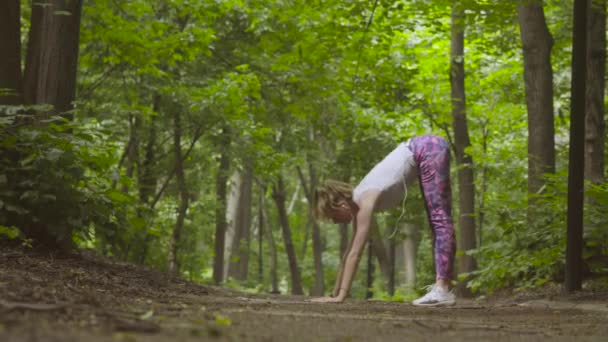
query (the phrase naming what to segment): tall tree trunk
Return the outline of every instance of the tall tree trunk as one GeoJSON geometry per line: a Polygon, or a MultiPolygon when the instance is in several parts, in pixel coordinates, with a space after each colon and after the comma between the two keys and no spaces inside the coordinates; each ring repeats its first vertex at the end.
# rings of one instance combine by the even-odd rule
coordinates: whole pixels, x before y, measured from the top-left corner
{"type": "Polygon", "coordinates": [[[39,0],[32,3],[32,17],[27,50],[24,83],[24,96],[27,104],[48,104],[54,106],[55,110],[68,118],[72,118],[72,114],[65,114],[73,108],[73,102],[75,98],[81,12],[82,8],[82,0],[39,0]]]}
{"type": "MultiPolygon", "coordinates": [[[[139,166],[140,162],[139,159],[140,139],[141,121],[138,115],[131,115],[129,117],[129,140],[127,144],[126,155],[126,160],[125,171],[126,175],[129,179],[133,179],[136,171],[139,173],[139,166]]],[[[127,240],[123,258],[130,260],[138,260],[141,256],[136,254],[141,251],[140,245],[141,239],[139,239],[137,234],[127,240]]],[[[129,187],[124,182],[120,190],[125,194],[129,193],[129,187]]]]}
{"type": "Polygon", "coordinates": [[[224,271],[228,276],[238,280],[243,281],[247,279],[248,271],[250,240],[251,212],[251,202],[253,175],[252,167],[249,163],[239,174],[238,181],[233,185],[238,187],[235,192],[237,195],[234,216],[229,219],[230,225],[232,224],[234,231],[230,242],[227,235],[226,245],[231,247],[229,254],[225,256],[228,269],[224,271]]]}
{"type": "Polygon", "coordinates": [[[372,222],[370,238],[372,245],[373,256],[375,256],[378,261],[378,264],[380,268],[380,271],[385,281],[388,282],[390,275],[390,268],[388,254],[384,241],[377,222],[374,218],[372,222]]]}
{"type": "MultiPolygon", "coordinates": [[[[538,193],[544,185],[543,174],[555,172],[554,125],[553,110],[553,74],[550,57],[553,44],[553,39],[546,24],[542,0],[530,0],[521,2],[517,9],[523,50],[524,66],[524,76],[528,117],[528,194],[538,193]]],[[[534,207],[534,200],[529,204],[534,207]]]]}
{"type": "Polygon", "coordinates": [[[589,0],[587,28],[588,32],[587,41],[587,75],[585,145],[585,178],[595,184],[604,183],[604,170],[605,128],[605,121],[604,116],[605,112],[604,103],[606,60],[606,0],[589,0]]]}
{"type": "Polygon", "coordinates": [[[373,297],[373,290],[374,274],[375,270],[373,260],[374,249],[374,245],[373,241],[377,237],[371,237],[368,241],[367,257],[366,288],[366,293],[365,298],[368,299],[373,297]]]}
{"type": "Polygon", "coordinates": [[[182,150],[181,152],[181,138],[182,134],[181,117],[179,111],[176,111],[174,118],[174,143],[175,165],[175,171],[178,191],[180,196],[176,222],[169,245],[168,271],[171,273],[179,273],[178,255],[178,251],[185,218],[189,203],[189,197],[185,179],[182,150]]]}
{"type": "Polygon", "coordinates": [[[583,229],[584,171],[585,109],[587,54],[586,44],[587,40],[587,0],[574,0],[572,63],[571,100],[570,138],[569,157],[568,192],[566,265],[565,270],[565,288],[568,293],[581,289],[582,280],[581,273],[582,265],[583,229]]]}
{"type": "Polygon", "coordinates": [[[22,103],[22,77],[21,64],[20,13],[20,0],[5,0],[0,2],[0,46],[3,46],[3,51],[0,55],[0,105],[13,105],[22,103]]]}
{"type": "MultiPolygon", "coordinates": [[[[129,140],[127,144],[126,157],[125,173],[128,178],[132,179],[136,171],[139,172],[139,162],[140,137],[139,139],[141,124],[141,120],[139,116],[133,115],[129,115],[129,140]]],[[[121,191],[127,193],[129,190],[126,185],[123,185],[121,191]]]]}
{"type": "MultiPolygon", "coordinates": [[[[258,204],[258,283],[262,284],[264,280],[264,267],[263,260],[264,262],[263,253],[263,239],[265,231],[265,217],[263,209],[261,199],[258,204]]],[[[259,196],[261,197],[264,195],[263,193],[259,196]]]]}
{"type": "MultiPolygon", "coordinates": [[[[142,202],[148,205],[153,194],[157,186],[158,178],[154,170],[154,165],[156,157],[156,144],[157,140],[156,115],[152,116],[147,128],[148,130],[146,139],[146,143],[144,159],[139,174],[139,197],[142,202]]],[[[153,109],[155,113],[160,113],[160,102],[161,98],[158,94],[154,96],[153,105],[153,109]]]]}
{"type": "Polygon", "coordinates": [[[393,239],[389,239],[388,241],[389,247],[388,245],[389,252],[388,250],[389,268],[389,277],[387,286],[389,295],[394,297],[396,285],[395,269],[396,271],[396,241],[393,239]]]}
{"type": "Polygon", "coordinates": [[[226,208],[226,200],[227,184],[229,168],[229,161],[230,131],[225,126],[219,140],[220,148],[221,152],[219,158],[219,164],[216,177],[216,193],[215,226],[214,259],[213,278],[215,283],[220,284],[223,280],[224,257],[226,222],[226,218],[225,214],[226,208]]]}
{"type": "MultiPolygon", "coordinates": [[[[484,162],[482,167],[481,174],[481,185],[480,194],[481,196],[479,202],[478,217],[479,221],[478,226],[478,246],[481,247],[483,240],[483,229],[485,221],[485,200],[488,186],[487,185],[487,179],[488,167],[486,162],[484,162]]],[[[482,141],[482,148],[484,158],[487,154],[487,145],[489,132],[488,125],[487,121],[483,123],[482,130],[483,134],[482,141]]]]}
{"type": "Polygon", "coordinates": [[[230,178],[226,204],[226,223],[225,238],[223,279],[228,279],[229,275],[230,266],[232,263],[233,253],[238,254],[236,250],[238,247],[239,235],[237,226],[239,206],[239,199],[241,196],[242,170],[235,170],[230,178]],[[235,240],[237,242],[235,248],[235,240]]]}
{"type": "Polygon", "coordinates": [[[313,164],[309,162],[309,182],[310,186],[307,185],[303,173],[299,167],[297,169],[301,184],[308,202],[308,219],[311,225],[313,242],[313,254],[315,273],[315,280],[310,294],[313,296],[322,296],[324,293],[324,274],[322,260],[322,244],[320,230],[317,222],[314,218],[313,195],[312,190],[313,192],[317,185],[317,179],[315,170],[313,164]]]}
{"type": "MultiPolygon", "coordinates": [[[[340,244],[340,256],[344,256],[348,252],[349,246],[349,230],[347,224],[342,223],[339,224],[340,244]]],[[[345,183],[350,182],[351,175],[350,173],[351,169],[350,162],[351,164],[350,158],[343,158],[347,165],[344,165],[346,171],[342,178],[345,183]]],[[[350,146],[352,142],[350,135],[347,135],[345,145],[350,146]]]]}
{"type": "MultiPolygon", "coordinates": [[[[465,76],[464,59],[464,8],[460,1],[452,1],[451,53],[450,72],[452,107],[455,152],[458,169],[459,203],[460,208],[459,215],[460,234],[459,239],[459,250],[464,252],[474,249],[476,245],[476,235],[474,215],[474,196],[475,192],[472,157],[465,151],[471,145],[468,130],[466,111],[465,76]]],[[[459,257],[458,272],[471,273],[476,267],[474,257],[464,254],[459,257]]],[[[461,296],[468,296],[471,292],[466,288],[467,282],[466,280],[458,284],[458,291],[461,296]]]]}
{"type": "MultiPolygon", "coordinates": [[[[154,169],[156,154],[156,146],[157,136],[156,121],[158,116],[152,116],[147,128],[146,144],[144,156],[144,159],[138,173],[139,181],[139,195],[140,201],[149,207],[151,198],[153,195],[158,183],[158,177],[154,169]]],[[[138,262],[144,264],[147,256],[150,240],[152,235],[148,233],[147,229],[143,229],[142,232],[143,235],[142,248],[138,262]]],[[[160,109],[160,95],[156,95],[154,98],[153,107],[154,112],[159,113],[160,109]]]]}
{"type": "MultiPolygon", "coordinates": [[[[65,113],[73,108],[72,103],[75,97],[79,37],[82,0],[41,0],[33,2],[23,86],[24,102],[28,104],[48,104],[53,106],[56,112],[62,113],[66,118],[71,119],[72,115],[65,113]]],[[[73,247],[72,236],[72,227],[67,226],[50,231],[47,222],[38,222],[22,227],[25,234],[39,243],[53,249],[68,249],[73,247]]]]}
{"type": "Polygon", "coordinates": [[[283,180],[281,176],[278,176],[277,182],[273,188],[273,198],[276,204],[279,221],[282,231],[287,255],[289,263],[291,278],[291,292],[295,295],[301,295],[303,292],[301,281],[300,271],[298,267],[295,251],[292,240],[291,232],[287,215],[287,211],[285,207],[285,202],[286,198],[283,180]]]}
{"type": "Polygon", "coordinates": [[[407,288],[411,289],[415,289],[416,279],[416,263],[417,253],[420,241],[420,227],[416,225],[409,223],[405,223],[404,228],[405,238],[403,242],[403,251],[405,274],[405,284],[407,288]]]}
{"type": "Polygon", "coordinates": [[[277,270],[278,266],[276,246],[272,229],[272,226],[269,221],[269,217],[265,200],[265,194],[266,192],[265,187],[260,187],[260,206],[264,215],[264,223],[267,228],[265,230],[266,236],[268,240],[268,244],[270,255],[270,263],[271,293],[274,294],[279,294],[278,279],[277,270]]]}
{"type": "Polygon", "coordinates": [[[241,242],[240,255],[238,267],[238,274],[236,278],[242,281],[246,281],[248,279],[249,271],[249,260],[252,240],[251,235],[252,215],[251,211],[252,207],[252,196],[253,174],[253,169],[250,164],[245,170],[243,189],[243,195],[241,209],[241,216],[242,220],[241,225],[241,242]]]}

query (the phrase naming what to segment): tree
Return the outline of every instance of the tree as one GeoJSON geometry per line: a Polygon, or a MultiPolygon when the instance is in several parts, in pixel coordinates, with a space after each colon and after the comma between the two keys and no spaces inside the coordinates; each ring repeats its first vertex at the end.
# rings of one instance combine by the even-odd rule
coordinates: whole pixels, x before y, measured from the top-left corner
{"type": "Polygon", "coordinates": [[[272,227],[269,222],[269,218],[265,199],[266,193],[266,186],[260,186],[260,193],[259,204],[261,213],[263,217],[263,223],[266,228],[265,231],[268,242],[268,246],[270,254],[270,267],[271,293],[276,294],[280,293],[278,285],[277,266],[277,254],[275,242],[272,227]]]}
{"type": "Polygon", "coordinates": [[[572,49],[571,111],[570,130],[570,139],[568,177],[567,242],[566,255],[565,288],[568,293],[581,289],[582,250],[583,244],[583,231],[584,169],[585,110],[587,54],[587,0],[574,0],[574,7],[572,49]]]}
{"type": "Polygon", "coordinates": [[[20,0],[5,0],[0,5],[0,44],[3,48],[3,52],[0,56],[0,104],[18,104],[22,102],[22,82],[21,59],[20,19],[20,0]]]}
{"type": "Polygon", "coordinates": [[[215,196],[216,200],[215,219],[214,257],[213,262],[213,279],[216,284],[222,283],[223,279],[224,257],[226,224],[226,202],[228,174],[230,165],[229,162],[230,132],[228,128],[224,127],[219,138],[219,148],[221,152],[219,156],[219,164],[216,176],[216,185],[215,196]]]}
{"type": "Polygon", "coordinates": [[[585,148],[585,178],[593,183],[598,184],[603,182],[604,178],[604,157],[605,135],[605,122],[604,118],[605,110],[604,101],[606,61],[606,0],[588,0],[587,45],[587,82],[586,101],[585,148]]]}
{"type": "MultiPolygon", "coordinates": [[[[80,21],[82,6],[82,0],[67,1],[63,0],[43,0],[32,3],[32,15],[27,50],[23,87],[24,103],[31,105],[49,105],[53,107],[53,113],[59,113],[68,119],[73,116],[69,112],[73,107],[73,102],[75,98],[78,54],[80,33],[80,21]]],[[[25,234],[40,244],[51,249],[68,249],[73,247],[72,234],[75,225],[63,223],[51,222],[50,218],[42,220],[38,218],[21,217],[19,222],[14,222],[25,234]]],[[[15,62],[16,55],[14,51],[8,53],[13,69],[11,73],[16,73],[15,62]]],[[[16,19],[13,18],[9,36],[14,39],[15,28],[14,24],[16,19]]],[[[19,82],[18,76],[13,75],[12,84],[18,86],[19,82]]],[[[11,14],[18,15],[13,3],[11,14]]],[[[58,195],[63,197],[68,191],[58,195]]],[[[17,43],[10,44],[15,48],[17,43]]],[[[61,203],[57,199],[54,204],[61,203]]],[[[66,195],[66,200],[70,197],[66,195]]],[[[61,221],[55,217],[56,221],[61,221]]]]}
{"type": "MultiPolygon", "coordinates": [[[[460,1],[452,1],[451,25],[451,47],[450,70],[452,109],[455,154],[458,167],[459,205],[460,206],[459,217],[460,229],[459,250],[465,253],[476,248],[476,237],[474,213],[475,191],[473,168],[473,159],[466,149],[471,146],[468,130],[466,111],[465,76],[464,59],[464,9],[460,1]]],[[[464,253],[459,259],[459,272],[468,273],[474,271],[476,267],[474,258],[464,253]]],[[[458,291],[462,295],[469,295],[465,281],[459,283],[458,291]]]]}
{"type": "Polygon", "coordinates": [[[317,185],[316,173],[313,164],[309,162],[309,181],[308,185],[300,167],[297,168],[299,178],[308,203],[308,219],[312,227],[313,250],[313,254],[315,273],[315,280],[310,294],[314,296],[322,296],[324,293],[324,275],[322,259],[322,244],[320,230],[319,226],[313,215],[314,208],[313,207],[313,192],[317,185]]]}
{"type": "Polygon", "coordinates": [[[252,167],[247,164],[243,170],[238,170],[234,172],[231,183],[231,189],[227,201],[227,223],[228,223],[226,235],[224,278],[231,277],[242,281],[247,279],[248,270],[250,233],[251,217],[251,205],[253,174],[252,167]]]}
{"type": "Polygon", "coordinates": [[[278,176],[276,183],[273,187],[272,196],[275,202],[280,225],[282,230],[286,253],[287,253],[288,260],[291,277],[291,293],[295,295],[299,295],[303,294],[300,272],[298,265],[294,247],[292,240],[292,236],[286,209],[285,206],[285,191],[284,182],[282,176],[278,176]]]}
{"type": "Polygon", "coordinates": [[[73,102],[75,98],[80,29],[80,23],[82,8],[82,0],[41,0],[32,3],[32,16],[27,49],[24,82],[24,95],[26,104],[45,104],[52,105],[55,111],[69,118],[73,115],[66,113],[73,108],[73,102]]]}
{"type": "Polygon", "coordinates": [[[168,269],[170,273],[179,273],[178,252],[179,246],[185,219],[189,204],[189,197],[186,182],[184,168],[184,162],[181,147],[182,127],[180,109],[174,109],[174,133],[173,137],[175,164],[175,171],[177,184],[177,188],[179,195],[177,214],[177,218],[170,241],[168,260],[168,269]]]}
{"type": "Polygon", "coordinates": [[[544,185],[543,174],[555,172],[555,155],[553,105],[553,72],[550,59],[553,40],[546,23],[542,0],[528,0],[520,3],[517,8],[523,52],[524,64],[524,79],[526,94],[526,102],[528,114],[528,194],[537,194],[544,185]]]}

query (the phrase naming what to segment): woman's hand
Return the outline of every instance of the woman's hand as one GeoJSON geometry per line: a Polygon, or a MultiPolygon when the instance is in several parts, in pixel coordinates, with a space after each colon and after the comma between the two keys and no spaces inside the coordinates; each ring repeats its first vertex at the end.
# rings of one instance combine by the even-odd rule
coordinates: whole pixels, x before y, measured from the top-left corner
{"type": "Polygon", "coordinates": [[[338,293],[337,294],[330,297],[324,297],[314,298],[310,300],[311,302],[320,303],[339,303],[343,302],[346,298],[348,293],[346,290],[342,289],[338,289],[338,293]]]}
{"type": "Polygon", "coordinates": [[[310,300],[311,302],[318,303],[340,303],[344,301],[344,298],[340,296],[336,297],[324,297],[314,298],[310,300]]]}

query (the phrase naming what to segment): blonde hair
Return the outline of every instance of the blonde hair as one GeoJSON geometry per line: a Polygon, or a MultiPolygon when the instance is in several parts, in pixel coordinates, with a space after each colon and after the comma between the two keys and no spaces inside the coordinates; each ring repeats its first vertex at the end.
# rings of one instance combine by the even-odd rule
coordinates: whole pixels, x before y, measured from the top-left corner
{"type": "Polygon", "coordinates": [[[314,194],[313,201],[314,215],[316,219],[325,220],[329,220],[329,212],[333,209],[338,208],[341,202],[345,201],[350,202],[352,201],[353,191],[352,185],[344,182],[333,180],[326,180],[321,186],[317,187],[314,194]]]}

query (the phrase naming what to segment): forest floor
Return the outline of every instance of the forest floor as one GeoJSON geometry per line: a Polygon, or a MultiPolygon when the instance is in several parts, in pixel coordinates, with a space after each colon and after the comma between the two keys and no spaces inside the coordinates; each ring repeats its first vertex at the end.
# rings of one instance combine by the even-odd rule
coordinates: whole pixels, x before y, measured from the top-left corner
{"type": "Polygon", "coordinates": [[[195,341],[206,340],[229,341],[454,341],[547,340],[608,341],[608,293],[581,293],[566,297],[544,293],[524,296],[504,296],[483,301],[461,300],[455,306],[447,308],[421,308],[402,303],[348,299],[344,304],[318,304],[307,302],[308,297],[284,295],[253,295],[216,287],[197,285],[142,266],[118,262],[87,252],[61,257],[35,253],[19,248],[0,246],[0,341],[87,341],[195,341]]]}

